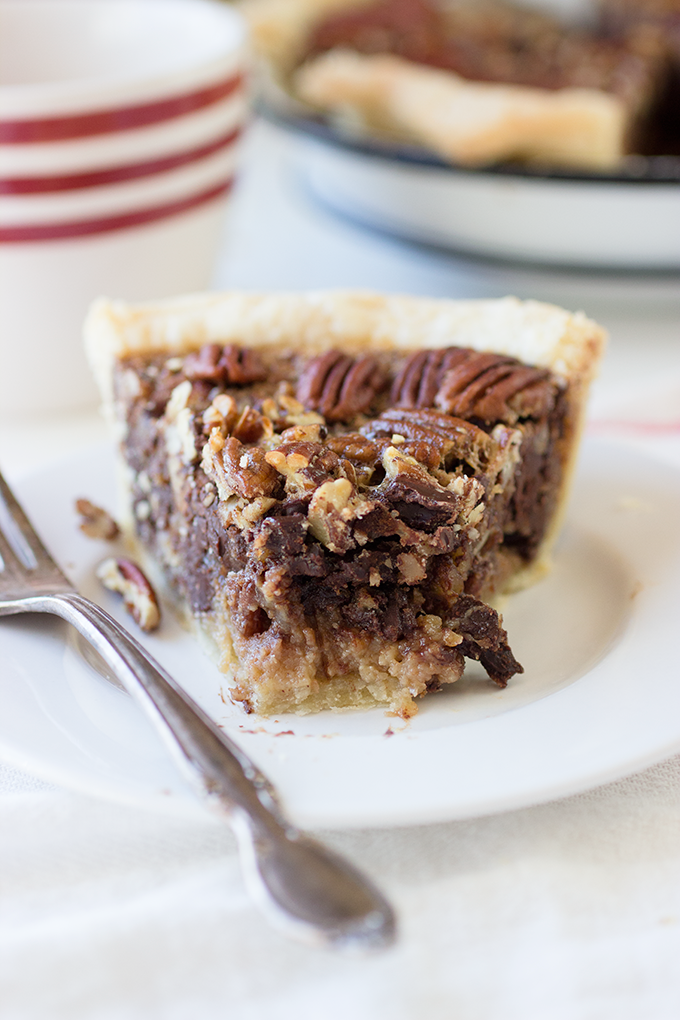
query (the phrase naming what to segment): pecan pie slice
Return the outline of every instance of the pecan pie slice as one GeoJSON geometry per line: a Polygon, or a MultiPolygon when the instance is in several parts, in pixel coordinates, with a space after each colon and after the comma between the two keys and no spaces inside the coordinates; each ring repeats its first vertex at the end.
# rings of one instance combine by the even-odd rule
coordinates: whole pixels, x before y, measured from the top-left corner
{"type": "Polygon", "coordinates": [[[460,678],[467,659],[476,659],[500,687],[520,670],[491,599],[540,578],[547,566],[571,471],[587,387],[600,356],[604,334],[593,322],[550,306],[520,301],[452,302],[358,293],[199,296],[153,306],[129,306],[100,302],[92,310],[85,330],[89,354],[119,438],[125,485],[124,526],[145,562],[206,643],[231,681],[230,696],[250,711],[266,714],[383,704],[405,717],[415,712],[414,698],[460,678]]]}

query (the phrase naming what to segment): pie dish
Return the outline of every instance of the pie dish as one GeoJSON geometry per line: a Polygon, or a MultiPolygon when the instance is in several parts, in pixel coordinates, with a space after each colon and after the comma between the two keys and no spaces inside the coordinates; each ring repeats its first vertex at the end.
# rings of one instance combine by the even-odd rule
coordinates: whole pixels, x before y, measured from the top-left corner
{"type": "Polygon", "coordinates": [[[356,292],[201,295],[155,305],[128,306],[100,300],[92,309],[85,329],[89,356],[118,435],[124,500],[123,525],[149,570],[162,584],[232,682],[228,694],[250,711],[266,714],[382,704],[405,718],[415,712],[414,698],[461,678],[466,659],[477,659],[500,687],[520,670],[492,600],[531,583],[546,572],[571,477],[587,390],[603,349],[604,332],[587,318],[546,305],[509,299],[475,302],[439,301],[356,292]]]}
{"type": "Polygon", "coordinates": [[[320,111],[345,132],[416,143],[459,166],[482,167],[513,159],[543,166],[606,172],[618,170],[629,153],[666,154],[678,151],[680,120],[673,112],[679,65],[677,49],[660,25],[613,18],[606,10],[594,29],[567,26],[546,15],[492,0],[474,4],[468,0],[246,0],[243,6],[266,69],[265,80],[270,94],[286,95],[309,110],[320,111]]]}

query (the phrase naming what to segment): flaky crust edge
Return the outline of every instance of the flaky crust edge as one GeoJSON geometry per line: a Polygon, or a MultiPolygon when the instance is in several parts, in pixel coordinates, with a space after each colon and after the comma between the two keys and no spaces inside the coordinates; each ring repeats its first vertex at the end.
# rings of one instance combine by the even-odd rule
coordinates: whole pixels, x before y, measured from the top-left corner
{"type": "Polygon", "coordinates": [[[538,580],[549,570],[551,552],[563,521],[585,415],[588,390],[601,362],[607,333],[587,316],[537,301],[522,301],[512,297],[490,300],[447,300],[383,294],[367,291],[318,291],[297,293],[232,292],[197,294],[155,303],[132,304],[101,298],[91,306],[84,328],[86,352],[101,393],[106,416],[113,425],[113,372],[117,360],[136,355],[182,355],[209,343],[237,343],[252,347],[277,345],[313,354],[340,345],[344,351],[357,354],[375,349],[409,349],[457,346],[513,356],[528,364],[550,369],[569,386],[563,476],[556,512],[533,563],[514,576],[508,590],[518,590],[538,580]]]}

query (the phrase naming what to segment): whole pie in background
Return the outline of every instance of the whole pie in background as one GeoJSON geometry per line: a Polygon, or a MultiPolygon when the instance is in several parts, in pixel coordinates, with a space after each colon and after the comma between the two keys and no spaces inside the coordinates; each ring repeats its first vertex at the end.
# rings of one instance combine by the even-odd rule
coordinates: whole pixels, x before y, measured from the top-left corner
{"type": "Polygon", "coordinates": [[[677,4],[605,0],[589,27],[570,27],[540,12],[490,0],[246,0],[243,6],[270,79],[297,101],[328,116],[344,130],[363,131],[419,144],[460,165],[483,166],[506,160],[522,160],[549,166],[605,171],[617,169],[627,154],[672,154],[680,151],[680,34],[677,4]]]}

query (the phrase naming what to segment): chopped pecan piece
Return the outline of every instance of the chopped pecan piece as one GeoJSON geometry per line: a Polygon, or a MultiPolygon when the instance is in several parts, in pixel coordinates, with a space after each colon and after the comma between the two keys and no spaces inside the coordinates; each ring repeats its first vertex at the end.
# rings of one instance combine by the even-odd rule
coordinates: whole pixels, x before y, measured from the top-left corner
{"type": "Polygon", "coordinates": [[[202,415],[203,431],[209,434],[215,428],[219,429],[223,436],[232,435],[241,442],[247,444],[257,443],[263,436],[270,437],[273,433],[273,426],[271,420],[252,407],[248,406],[239,411],[237,404],[231,395],[220,393],[214,397],[212,402],[202,415]]]}
{"type": "Polygon", "coordinates": [[[341,464],[345,465],[349,464],[353,469],[357,484],[367,485],[372,483],[376,469],[380,462],[384,446],[371,440],[359,433],[349,433],[342,435],[329,437],[326,445],[341,458],[341,464]]]}
{"type": "Polygon", "coordinates": [[[355,545],[349,525],[353,515],[350,503],[354,494],[354,486],[347,478],[325,481],[315,492],[310,502],[307,516],[310,533],[333,553],[344,554],[355,545]]]}
{"type": "Polygon", "coordinates": [[[279,483],[278,472],[265,460],[265,451],[257,446],[245,446],[233,436],[226,439],[222,451],[222,462],[226,484],[232,491],[249,500],[272,495],[279,483]]]}
{"type": "Polygon", "coordinates": [[[286,479],[286,490],[289,497],[312,491],[329,478],[333,477],[338,472],[339,460],[336,454],[322,443],[302,441],[283,442],[277,449],[265,453],[267,463],[286,479]]]}
{"type": "Polygon", "coordinates": [[[232,428],[231,433],[236,439],[245,444],[250,444],[258,442],[265,435],[271,436],[273,432],[271,422],[256,410],[250,407],[245,407],[238,420],[232,428]]]}
{"type": "Polygon", "coordinates": [[[160,610],[156,595],[144,572],[132,561],[122,558],[110,558],[103,561],[97,569],[96,574],[98,578],[107,589],[122,594],[125,608],[142,630],[148,632],[158,628],[160,621],[160,610]]]}
{"type": "Polygon", "coordinates": [[[246,639],[264,633],[269,627],[271,623],[269,616],[259,603],[257,597],[257,588],[253,580],[242,575],[233,580],[231,587],[232,598],[230,604],[233,619],[239,631],[246,639]]]}
{"type": "Polygon", "coordinates": [[[91,538],[111,541],[118,537],[119,531],[117,523],[107,511],[84,498],[76,499],[75,507],[81,518],[80,529],[84,534],[91,538]]]}
{"type": "Polygon", "coordinates": [[[368,410],[378,392],[384,388],[386,381],[385,376],[374,357],[354,359],[336,350],[331,350],[314,358],[307,364],[300,377],[297,389],[297,398],[304,406],[320,412],[327,421],[349,421],[357,414],[368,410]]]}

